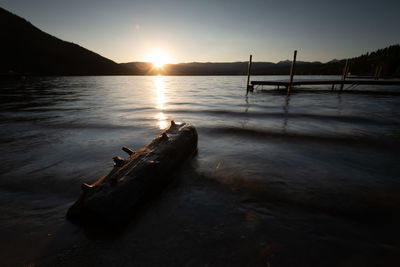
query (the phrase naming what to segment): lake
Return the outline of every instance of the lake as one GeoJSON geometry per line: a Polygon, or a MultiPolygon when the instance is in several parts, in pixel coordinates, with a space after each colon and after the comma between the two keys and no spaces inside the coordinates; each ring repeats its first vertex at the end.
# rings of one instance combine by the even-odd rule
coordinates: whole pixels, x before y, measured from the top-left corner
{"type": "MultiPolygon", "coordinates": [[[[289,95],[275,91],[257,90],[246,96],[246,76],[199,76],[195,77],[153,76],[43,77],[1,81],[0,134],[0,260],[2,266],[299,266],[387,266],[400,265],[400,163],[400,88],[364,86],[355,88],[350,92],[329,91],[330,87],[317,87],[289,95]],[[193,124],[199,133],[198,153],[177,172],[171,185],[135,215],[131,223],[118,231],[83,229],[65,220],[66,211],[79,195],[82,182],[94,182],[113,167],[112,156],[125,156],[120,147],[141,148],[168,126],[171,120],[193,124]]],[[[275,80],[287,77],[264,76],[256,79],[275,80]]]]}

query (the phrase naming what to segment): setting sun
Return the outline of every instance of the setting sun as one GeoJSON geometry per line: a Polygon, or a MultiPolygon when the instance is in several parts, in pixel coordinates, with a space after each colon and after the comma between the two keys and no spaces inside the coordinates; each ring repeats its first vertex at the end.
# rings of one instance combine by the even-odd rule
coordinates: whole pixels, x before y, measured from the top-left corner
{"type": "Polygon", "coordinates": [[[164,53],[160,52],[154,52],[149,55],[149,61],[155,66],[153,67],[159,68],[163,67],[166,63],[167,64],[170,60],[169,56],[164,53]]]}

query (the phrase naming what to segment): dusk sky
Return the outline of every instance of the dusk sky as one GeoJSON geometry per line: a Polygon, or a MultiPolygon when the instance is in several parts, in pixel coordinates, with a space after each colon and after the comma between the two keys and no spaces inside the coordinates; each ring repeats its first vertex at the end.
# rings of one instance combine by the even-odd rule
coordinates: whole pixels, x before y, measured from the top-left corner
{"type": "Polygon", "coordinates": [[[334,58],[340,59],[355,56],[400,42],[400,1],[306,1],[274,1],[266,0],[262,1],[248,0],[213,1],[205,0],[134,1],[122,0],[112,1],[66,0],[0,0],[0,6],[26,19],[42,30],[64,40],[76,43],[117,62],[149,61],[152,54],[158,51],[165,54],[171,63],[186,62],[213,62],[246,61],[251,53],[256,61],[276,61],[291,59],[294,48],[298,50],[298,60],[326,62],[334,58]]]}

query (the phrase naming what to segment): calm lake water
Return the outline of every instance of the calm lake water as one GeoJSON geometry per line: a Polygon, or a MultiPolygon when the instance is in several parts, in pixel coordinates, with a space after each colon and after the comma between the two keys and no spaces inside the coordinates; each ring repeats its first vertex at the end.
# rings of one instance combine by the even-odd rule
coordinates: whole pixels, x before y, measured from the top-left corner
{"type": "MultiPolygon", "coordinates": [[[[290,94],[260,91],[245,95],[246,76],[172,77],[151,77],[69,77],[29,78],[19,81],[0,81],[0,150],[0,266],[7,266],[161,266],[400,266],[400,88],[357,87],[351,92],[328,92],[329,87],[314,87],[313,91],[290,94]],[[157,198],[136,214],[131,223],[119,231],[82,229],[65,220],[66,210],[79,196],[81,182],[94,182],[113,167],[112,156],[125,156],[120,149],[124,145],[136,150],[145,145],[170,124],[170,120],[183,121],[196,125],[199,135],[198,153],[177,173],[173,183],[157,198]],[[380,93],[360,93],[356,91],[379,91],[380,93]]],[[[286,78],[269,76],[256,79],[281,79],[286,78]]]]}

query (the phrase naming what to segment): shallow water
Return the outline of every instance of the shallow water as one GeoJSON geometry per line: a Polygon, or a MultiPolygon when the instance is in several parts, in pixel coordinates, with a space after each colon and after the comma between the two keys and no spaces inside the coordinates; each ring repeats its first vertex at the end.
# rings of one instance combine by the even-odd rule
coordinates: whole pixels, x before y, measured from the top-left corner
{"type": "MultiPolygon", "coordinates": [[[[313,87],[311,91],[290,94],[258,90],[245,96],[246,76],[170,77],[151,77],[69,77],[29,78],[19,81],[1,81],[0,134],[0,237],[0,261],[2,266],[37,264],[41,266],[169,266],[173,265],[204,266],[378,266],[400,265],[400,233],[398,229],[400,206],[400,151],[400,88],[358,87],[350,92],[330,92],[328,87],[313,87]],[[124,145],[136,149],[145,145],[169,124],[169,120],[184,121],[195,125],[199,134],[199,152],[177,173],[172,185],[136,215],[130,224],[120,231],[93,231],[74,226],[64,219],[66,211],[79,195],[81,182],[92,182],[111,169],[113,155],[123,155],[119,148],[124,145]],[[360,93],[360,91],[376,91],[380,93],[360,93]]],[[[256,79],[280,79],[285,78],[268,76],[256,79]]]]}

